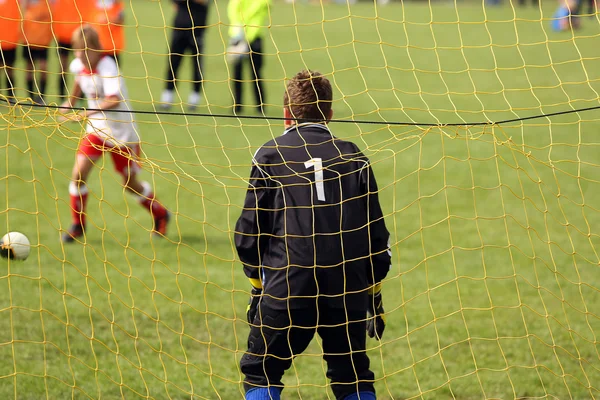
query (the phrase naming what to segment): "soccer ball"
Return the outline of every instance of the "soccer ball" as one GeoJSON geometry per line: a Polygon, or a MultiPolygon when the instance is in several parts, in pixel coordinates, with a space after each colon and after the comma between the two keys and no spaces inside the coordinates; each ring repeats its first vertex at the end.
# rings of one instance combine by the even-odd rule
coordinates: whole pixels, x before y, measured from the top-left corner
{"type": "Polygon", "coordinates": [[[30,250],[30,243],[27,237],[23,234],[19,232],[9,232],[0,239],[0,256],[11,259],[20,260],[25,260],[29,256],[30,250]]]}

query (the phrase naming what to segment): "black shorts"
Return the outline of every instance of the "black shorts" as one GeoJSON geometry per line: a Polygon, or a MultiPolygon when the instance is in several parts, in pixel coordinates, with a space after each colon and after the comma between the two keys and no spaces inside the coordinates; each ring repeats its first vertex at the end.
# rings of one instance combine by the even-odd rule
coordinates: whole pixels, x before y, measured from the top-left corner
{"type": "Polygon", "coordinates": [[[11,49],[1,49],[0,47],[0,65],[2,65],[13,66],[15,62],[16,58],[16,50],[15,48],[11,49]]]}
{"type": "Polygon", "coordinates": [[[248,349],[240,361],[241,372],[245,375],[244,384],[245,391],[259,387],[284,387],[281,379],[284,373],[292,364],[292,358],[302,353],[307,347],[316,333],[322,338],[323,357],[328,365],[326,375],[331,381],[331,388],[335,396],[339,400],[359,391],[374,392],[374,374],[370,369],[370,362],[366,352],[366,311],[330,309],[325,307],[282,310],[273,310],[261,302],[254,323],[251,327],[248,339],[248,349]]]}
{"type": "Polygon", "coordinates": [[[70,42],[63,42],[59,41],[57,45],[58,45],[58,50],[59,56],[68,56],[70,51],[72,48],[70,42]]]}
{"type": "Polygon", "coordinates": [[[25,45],[23,47],[23,58],[26,60],[48,60],[48,47],[37,47],[25,45]]]}

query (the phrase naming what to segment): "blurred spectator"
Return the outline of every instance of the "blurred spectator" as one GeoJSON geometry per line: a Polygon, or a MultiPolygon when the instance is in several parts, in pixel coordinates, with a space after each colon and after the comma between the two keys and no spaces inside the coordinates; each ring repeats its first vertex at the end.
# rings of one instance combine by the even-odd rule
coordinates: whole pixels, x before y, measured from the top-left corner
{"type": "Polygon", "coordinates": [[[24,11],[23,30],[23,57],[26,62],[26,78],[27,96],[31,98],[35,103],[44,104],[44,96],[46,92],[48,68],[48,48],[53,38],[51,23],[51,6],[54,0],[22,0],[21,5],[24,11]],[[39,79],[36,78],[36,73],[39,73],[39,79]]]}
{"type": "Polygon", "coordinates": [[[109,56],[113,57],[118,65],[121,61],[119,56],[125,45],[124,21],[125,13],[125,8],[122,0],[95,0],[95,13],[96,15],[94,25],[99,36],[102,48],[106,51],[109,56]]]}
{"type": "Polygon", "coordinates": [[[578,0],[561,0],[558,8],[554,14],[551,23],[552,29],[556,31],[562,31],[579,28],[580,23],[579,19],[576,14],[578,7],[578,0]]]}
{"type": "Polygon", "coordinates": [[[14,65],[16,58],[16,48],[20,38],[21,24],[22,18],[18,0],[0,0],[0,69],[0,94],[6,97],[10,103],[15,102],[14,79],[14,65]]]}
{"type": "Polygon", "coordinates": [[[208,0],[173,0],[176,7],[176,14],[173,26],[172,36],[169,48],[169,62],[167,66],[166,86],[161,96],[161,108],[166,109],[170,108],[174,99],[174,91],[177,80],[177,75],[183,55],[189,50],[192,54],[194,62],[193,65],[193,89],[188,98],[188,105],[191,110],[195,109],[198,105],[200,101],[203,80],[201,59],[204,45],[204,36],[206,27],[208,11],[208,0]]]}
{"type": "Polygon", "coordinates": [[[266,103],[262,80],[263,54],[263,36],[265,28],[268,24],[270,0],[230,0],[228,7],[228,15],[230,24],[229,33],[230,40],[227,54],[233,69],[233,76],[234,114],[242,111],[243,99],[242,95],[243,73],[243,66],[248,60],[252,76],[252,82],[257,110],[260,114],[264,114],[263,105],[266,103]]]}
{"type": "Polygon", "coordinates": [[[596,12],[596,0],[579,0],[577,6],[577,11],[574,13],[581,16],[583,12],[582,10],[583,6],[583,3],[587,3],[587,10],[586,14],[593,17],[596,12]]]}
{"type": "Polygon", "coordinates": [[[68,69],[71,45],[71,39],[75,30],[80,29],[85,22],[90,22],[95,20],[95,9],[94,0],[54,0],[52,11],[52,28],[58,47],[60,71],[58,86],[61,97],[65,95],[66,89],[68,86],[66,80],[66,73],[68,69]]]}
{"type": "MultiPolygon", "coordinates": [[[[532,0],[531,2],[533,6],[538,6],[539,4],[539,0],[532,0]]],[[[527,1],[525,0],[519,0],[519,5],[524,6],[525,6],[527,1]]]]}

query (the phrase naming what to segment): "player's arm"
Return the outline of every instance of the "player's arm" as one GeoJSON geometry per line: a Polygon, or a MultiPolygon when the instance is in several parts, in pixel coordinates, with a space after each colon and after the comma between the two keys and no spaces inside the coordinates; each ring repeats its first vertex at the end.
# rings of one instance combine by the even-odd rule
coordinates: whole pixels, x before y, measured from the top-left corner
{"type": "Polygon", "coordinates": [[[255,162],[252,167],[249,185],[246,194],[243,209],[235,227],[235,244],[239,258],[243,265],[245,273],[253,287],[258,289],[262,288],[260,276],[260,269],[262,257],[264,250],[265,233],[267,216],[265,215],[265,211],[268,207],[267,200],[268,195],[267,182],[264,172],[261,166],[255,162]]]}
{"type": "Polygon", "coordinates": [[[389,233],[386,227],[379,199],[379,189],[369,161],[364,157],[364,165],[360,173],[361,186],[366,197],[368,214],[368,226],[370,242],[372,274],[369,278],[375,292],[380,287],[379,283],[385,278],[390,269],[391,263],[391,251],[389,243],[389,233]]]}
{"type": "Polygon", "coordinates": [[[243,265],[244,271],[251,284],[251,295],[246,310],[246,318],[249,324],[253,324],[258,311],[259,303],[263,287],[260,275],[261,262],[264,250],[265,230],[267,225],[265,211],[268,207],[267,178],[265,172],[257,161],[255,156],[251,172],[249,186],[247,190],[243,209],[235,228],[235,243],[239,258],[243,265]]]}
{"type": "Polygon", "coordinates": [[[230,25],[229,32],[230,44],[232,44],[243,39],[244,35],[243,23],[241,15],[241,0],[230,0],[228,4],[227,12],[230,25]]]}
{"type": "Polygon", "coordinates": [[[381,282],[390,270],[391,262],[391,250],[389,244],[389,233],[386,227],[379,200],[377,183],[370,164],[366,156],[363,160],[364,164],[360,173],[360,183],[366,196],[368,215],[368,228],[370,244],[370,271],[368,278],[371,285],[368,291],[367,318],[367,332],[370,337],[380,340],[385,329],[386,323],[385,311],[383,305],[381,289],[381,282]]]}
{"type": "Polygon", "coordinates": [[[86,110],[82,113],[82,118],[87,118],[95,114],[101,113],[118,107],[122,100],[121,96],[117,94],[105,96],[98,104],[96,109],[86,110]]]}
{"type": "Polygon", "coordinates": [[[72,88],[69,92],[69,96],[61,105],[59,112],[64,113],[71,111],[71,109],[82,97],[83,92],[79,83],[78,79],[76,78],[73,84],[72,88]]]}

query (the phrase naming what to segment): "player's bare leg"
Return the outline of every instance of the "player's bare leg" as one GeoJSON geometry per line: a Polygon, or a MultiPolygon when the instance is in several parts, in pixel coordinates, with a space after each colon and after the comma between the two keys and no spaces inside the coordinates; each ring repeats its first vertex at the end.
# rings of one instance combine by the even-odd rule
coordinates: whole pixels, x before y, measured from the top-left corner
{"type": "Polygon", "coordinates": [[[153,219],[153,233],[157,235],[165,236],[167,231],[167,226],[170,218],[170,214],[166,208],[157,200],[151,186],[148,182],[139,180],[136,173],[129,169],[128,177],[126,175],[124,185],[126,189],[135,196],[140,204],[149,211],[153,219]]]}
{"type": "Polygon", "coordinates": [[[76,238],[84,236],[86,221],[86,208],[88,196],[88,189],[86,183],[90,172],[94,166],[93,160],[84,155],[78,153],[73,168],[69,188],[72,224],[68,231],[62,235],[62,241],[66,243],[74,242],[76,238]]]}

